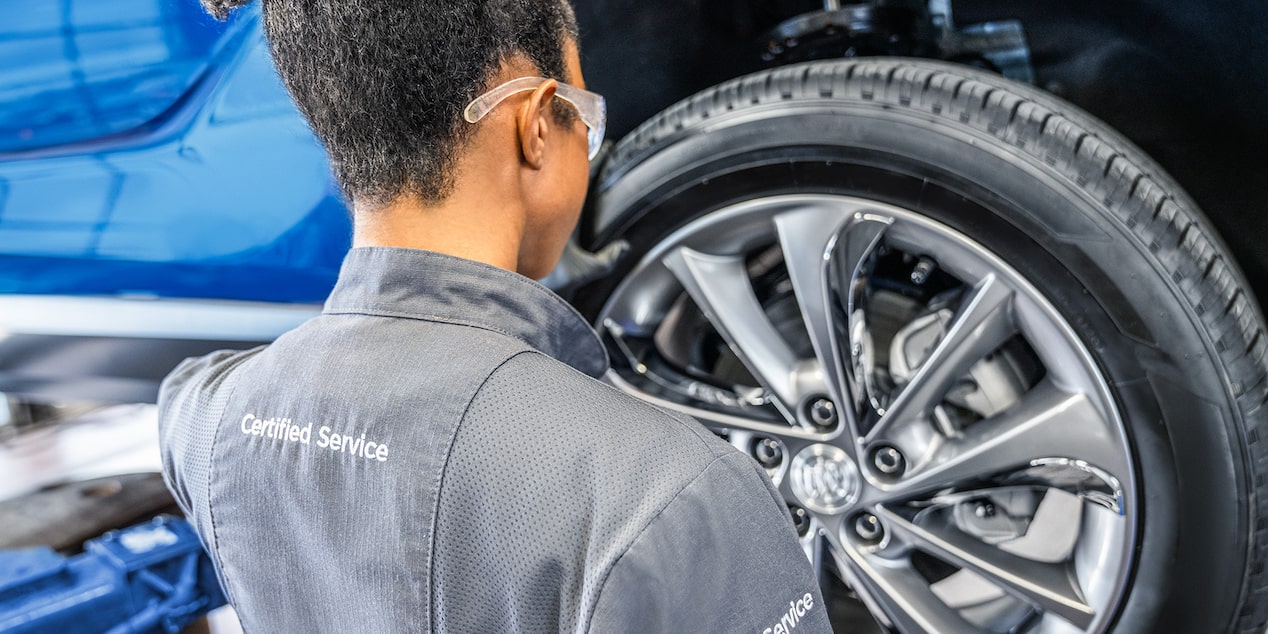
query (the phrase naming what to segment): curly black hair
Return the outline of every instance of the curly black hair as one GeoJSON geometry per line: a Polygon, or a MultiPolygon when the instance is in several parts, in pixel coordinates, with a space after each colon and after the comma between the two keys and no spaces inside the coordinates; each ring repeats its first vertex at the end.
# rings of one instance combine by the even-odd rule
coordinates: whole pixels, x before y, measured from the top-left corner
{"type": "MultiPolygon", "coordinates": [[[[290,94],[327,150],[335,175],[345,194],[354,200],[381,204],[405,193],[436,204],[451,192],[455,160],[473,130],[460,114],[467,103],[486,88],[503,61],[519,54],[535,65],[543,76],[566,81],[563,42],[577,37],[575,18],[568,0],[261,0],[265,31],[277,69],[290,94]]],[[[252,0],[201,0],[205,9],[220,20],[252,0]]],[[[574,113],[556,103],[555,114],[563,123],[570,122],[574,113]]]]}

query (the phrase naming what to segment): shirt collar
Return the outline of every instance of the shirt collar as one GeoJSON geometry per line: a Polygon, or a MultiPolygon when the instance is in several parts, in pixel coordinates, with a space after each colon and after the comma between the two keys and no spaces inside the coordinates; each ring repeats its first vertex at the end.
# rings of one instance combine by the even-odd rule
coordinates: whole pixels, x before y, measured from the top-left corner
{"type": "Polygon", "coordinates": [[[472,326],[511,336],[593,377],[601,377],[608,367],[607,354],[596,333],[574,308],[549,289],[519,274],[481,263],[439,253],[414,249],[382,247],[353,248],[346,256],[336,285],[322,311],[327,314],[367,314],[413,318],[472,326]]]}

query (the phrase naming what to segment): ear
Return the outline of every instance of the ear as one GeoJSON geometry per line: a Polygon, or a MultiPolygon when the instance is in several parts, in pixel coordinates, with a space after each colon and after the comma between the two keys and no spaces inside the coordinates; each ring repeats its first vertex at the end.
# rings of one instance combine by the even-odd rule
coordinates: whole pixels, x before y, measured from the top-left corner
{"type": "Polygon", "coordinates": [[[552,79],[545,82],[533,91],[518,112],[517,127],[522,157],[527,164],[534,169],[541,169],[546,151],[546,141],[550,126],[554,125],[554,120],[551,116],[551,105],[557,89],[557,82],[552,79]]]}

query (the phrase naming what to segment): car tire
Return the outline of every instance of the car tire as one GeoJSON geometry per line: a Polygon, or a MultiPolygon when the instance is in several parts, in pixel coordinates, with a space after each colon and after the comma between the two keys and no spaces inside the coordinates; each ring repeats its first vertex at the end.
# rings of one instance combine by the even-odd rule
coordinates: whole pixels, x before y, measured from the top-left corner
{"type": "MultiPolygon", "coordinates": [[[[1060,631],[1074,621],[1080,631],[1263,632],[1268,613],[1266,586],[1268,451],[1260,436],[1268,410],[1263,316],[1236,265],[1192,200],[1146,155],[1105,124],[1054,96],[974,69],[915,59],[812,62],[765,71],[713,87],[665,110],[618,143],[597,181],[587,228],[594,244],[626,239],[635,254],[613,275],[580,291],[574,302],[597,322],[613,358],[612,382],[644,399],[694,414],[745,451],[767,436],[785,453],[769,471],[796,508],[805,507],[806,488],[795,489],[792,454],[846,447],[840,463],[857,472],[853,503],[841,488],[841,505],[818,503],[806,551],[846,578],[883,624],[904,631],[936,628],[954,622],[997,631],[1060,631]],[[888,407],[895,407],[904,388],[892,352],[883,371],[874,369],[883,353],[842,352],[855,309],[885,293],[920,307],[925,319],[941,301],[951,319],[930,345],[952,340],[956,321],[970,314],[975,295],[990,280],[1000,281],[1048,325],[1018,328],[1031,358],[1069,353],[1068,370],[1104,415],[1105,444],[1121,450],[1122,469],[1101,481],[1121,484],[1116,554],[1099,565],[1061,568],[1076,579],[1071,596],[1092,596],[1085,583],[1100,574],[1102,604],[1086,598],[1091,617],[1060,618],[1061,609],[1030,588],[998,581],[1028,568],[1014,560],[991,569],[983,532],[948,523],[937,525],[958,536],[975,533],[960,552],[946,538],[922,543],[930,518],[859,505],[887,486],[863,440],[888,407]],[[819,355],[819,371],[838,383],[844,429],[820,430],[805,422],[799,403],[785,403],[762,368],[763,334],[778,333],[792,349],[819,355]],[[924,579],[930,587],[959,569],[996,582],[1008,600],[967,607],[895,596],[901,580],[924,579]],[[845,323],[811,349],[780,325],[780,311],[807,316],[807,302],[824,302],[845,323]],[[858,522],[893,521],[890,534],[903,552],[886,560],[879,543],[859,541],[858,522]],[[839,257],[846,263],[817,287],[798,286],[793,272],[839,257]],[[852,391],[873,389],[851,371],[886,375],[894,393],[868,399],[852,391]],[[936,299],[914,284],[919,268],[944,272],[936,299]],[[873,241],[844,245],[866,218],[880,218],[873,241]],[[787,220],[808,208],[819,209],[825,241],[815,235],[813,223],[787,220]],[[785,277],[770,282],[758,260],[774,252],[785,277]],[[780,284],[792,287],[797,302],[771,300],[780,284]],[[735,392],[736,376],[752,376],[756,392],[735,392]],[[903,577],[881,577],[885,562],[898,562],[903,577]],[[793,229],[812,247],[839,251],[805,251],[787,233],[793,229]],[[720,370],[728,348],[742,370],[720,370]],[[844,254],[854,247],[873,249],[853,261],[844,254]],[[736,270],[749,275],[748,287],[735,285],[736,270]],[[764,316],[745,303],[750,288],[764,316]],[[899,247],[884,242],[900,228],[899,247]]],[[[968,426],[922,432],[907,472],[921,474],[921,461],[978,424],[1023,408],[1020,398],[1000,412],[967,413],[968,426]]],[[[949,482],[910,507],[928,509],[963,492],[1006,481],[949,482]]],[[[1066,375],[1046,366],[1031,374],[1062,383],[1066,375]]],[[[1078,455],[1055,456],[1070,465],[1091,464],[1078,455]]],[[[902,324],[866,341],[890,341],[902,324]]],[[[1044,449],[1016,469],[1033,468],[1044,449]]],[[[932,422],[924,409],[912,428],[932,422]]],[[[947,391],[931,407],[949,407],[947,391]]],[[[1046,380],[1031,377],[1022,392],[1046,380]]]]}

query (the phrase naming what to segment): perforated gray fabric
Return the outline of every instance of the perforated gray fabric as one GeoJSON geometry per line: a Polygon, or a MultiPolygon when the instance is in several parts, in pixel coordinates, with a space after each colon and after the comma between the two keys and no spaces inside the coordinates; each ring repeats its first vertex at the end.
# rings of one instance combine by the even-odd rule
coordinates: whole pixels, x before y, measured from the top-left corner
{"type": "Polygon", "coordinates": [[[262,348],[246,351],[218,351],[204,357],[186,360],[165,379],[158,404],[159,420],[171,420],[174,411],[180,411],[189,419],[185,425],[159,425],[160,444],[166,449],[163,453],[163,477],[181,509],[199,530],[210,529],[211,521],[207,493],[209,488],[210,464],[215,429],[233,390],[234,378],[233,370],[259,352],[262,348]],[[182,385],[188,388],[179,392],[168,388],[173,385],[182,385]]]}
{"type": "MultiPolygon", "coordinates": [[[[797,544],[784,506],[752,461],[689,419],[675,417],[594,381],[541,354],[526,353],[509,360],[490,377],[472,403],[455,439],[438,506],[433,596],[438,629],[454,632],[682,632],[735,631],[762,623],[777,624],[788,603],[809,595],[821,607],[818,588],[797,544]]],[[[822,607],[798,616],[804,632],[823,632],[829,629],[822,607]]]]}
{"type": "Polygon", "coordinates": [[[584,632],[600,586],[615,561],[671,499],[719,456],[734,451],[695,423],[678,420],[539,354],[518,355],[493,374],[473,401],[457,435],[441,491],[437,522],[437,553],[433,587],[438,627],[451,632],[584,632]]]}
{"type": "Polygon", "coordinates": [[[232,393],[236,375],[232,372],[264,348],[257,348],[247,351],[217,351],[201,358],[187,359],[164,379],[158,403],[159,421],[172,420],[178,415],[185,420],[184,424],[159,426],[163,476],[178,505],[195,528],[211,557],[222,588],[228,587],[221,573],[219,552],[212,540],[213,520],[209,496],[214,435],[225,407],[232,393]],[[184,390],[174,390],[171,386],[183,386],[184,390]]]}
{"type": "Polygon", "coordinates": [[[832,631],[819,589],[805,562],[804,553],[796,542],[787,538],[793,528],[779,525],[789,517],[773,490],[764,496],[755,491],[765,479],[752,459],[737,453],[714,460],[700,476],[683,489],[637,538],[608,576],[593,612],[590,631],[606,633],[693,632],[819,633],[832,631]]]}

